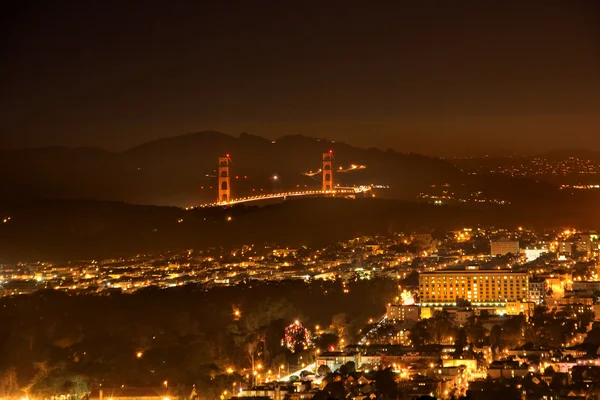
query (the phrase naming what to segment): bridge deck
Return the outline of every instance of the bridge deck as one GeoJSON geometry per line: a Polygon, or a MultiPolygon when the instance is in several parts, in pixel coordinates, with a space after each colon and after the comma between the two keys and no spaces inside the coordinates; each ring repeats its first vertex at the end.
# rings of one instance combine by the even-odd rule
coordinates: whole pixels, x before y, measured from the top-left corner
{"type": "Polygon", "coordinates": [[[226,202],[216,202],[204,204],[193,208],[221,207],[244,203],[273,199],[304,196],[328,196],[356,194],[368,192],[372,189],[370,186],[359,186],[361,187],[340,188],[330,191],[317,190],[307,191],[292,191],[259,195],[239,198],[226,202]]]}

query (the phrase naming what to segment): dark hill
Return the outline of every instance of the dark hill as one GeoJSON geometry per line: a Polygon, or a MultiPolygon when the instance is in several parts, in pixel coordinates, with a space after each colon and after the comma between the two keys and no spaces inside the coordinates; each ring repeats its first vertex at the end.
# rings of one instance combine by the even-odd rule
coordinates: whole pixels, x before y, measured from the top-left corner
{"type": "Polygon", "coordinates": [[[173,207],[141,206],[122,203],[79,200],[57,200],[1,201],[0,217],[11,216],[10,222],[0,225],[0,262],[21,260],[99,258],[183,249],[271,242],[283,245],[322,245],[361,234],[385,233],[392,230],[428,227],[451,228],[476,220],[479,213],[460,208],[433,207],[427,204],[370,198],[357,200],[322,198],[316,199],[289,200],[285,202],[258,207],[237,206],[227,209],[200,209],[188,211],[173,207]]]}
{"type": "Polygon", "coordinates": [[[236,137],[213,131],[206,131],[156,140],[119,153],[114,153],[92,148],[51,148],[4,151],[0,153],[0,182],[3,187],[3,192],[42,197],[85,198],[136,203],[186,206],[211,201],[216,197],[214,172],[217,158],[229,153],[233,159],[232,174],[239,177],[232,184],[234,197],[252,193],[252,189],[268,191],[299,187],[318,188],[320,184],[317,177],[311,178],[301,173],[320,168],[321,153],[333,149],[335,153],[335,165],[347,167],[351,164],[362,164],[368,166],[364,170],[336,174],[336,181],[343,185],[364,184],[382,184],[391,186],[388,195],[396,198],[413,199],[418,192],[432,183],[456,182],[463,179],[463,174],[451,164],[441,160],[422,156],[375,149],[361,149],[345,144],[301,136],[289,136],[273,141],[245,133],[236,137]],[[280,177],[275,188],[271,178],[275,173],[280,177]]]}
{"type": "Polygon", "coordinates": [[[600,222],[600,211],[596,211],[597,199],[588,199],[587,203],[578,202],[566,203],[560,206],[540,204],[529,209],[508,207],[483,207],[472,209],[461,207],[436,206],[399,200],[370,198],[352,200],[336,198],[299,199],[258,207],[237,206],[227,209],[199,209],[188,211],[173,207],[141,206],[122,203],[75,200],[10,200],[5,198],[0,201],[0,217],[12,217],[7,223],[0,223],[0,262],[23,260],[56,259],[101,258],[194,248],[270,243],[293,246],[306,245],[320,246],[359,235],[428,229],[451,229],[494,225],[508,228],[523,225],[542,228],[567,226],[596,227],[600,222]]]}

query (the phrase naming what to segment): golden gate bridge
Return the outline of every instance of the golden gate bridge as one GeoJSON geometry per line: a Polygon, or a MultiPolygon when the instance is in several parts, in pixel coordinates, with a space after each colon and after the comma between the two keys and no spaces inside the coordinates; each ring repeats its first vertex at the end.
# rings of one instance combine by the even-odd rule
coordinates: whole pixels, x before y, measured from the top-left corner
{"type": "Polygon", "coordinates": [[[346,187],[334,186],[333,173],[333,150],[327,152],[322,154],[322,167],[319,172],[322,176],[322,185],[320,190],[288,191],[256,195],[236,198],[232,198],[231,193],[231,178],[230,174],[231,158],[229,154],[218,159],[218,168],[217,172],[218,186],[218,195],[216,201],[200,205],[195,208],[220,207],[252,202],[263,201],[273,199],[281,199],[285,200],[289,197],[305,197],[336,196],[355,197],[356,195],[369,193],[372,189],[372,186],[362,186],[346,187]]]}

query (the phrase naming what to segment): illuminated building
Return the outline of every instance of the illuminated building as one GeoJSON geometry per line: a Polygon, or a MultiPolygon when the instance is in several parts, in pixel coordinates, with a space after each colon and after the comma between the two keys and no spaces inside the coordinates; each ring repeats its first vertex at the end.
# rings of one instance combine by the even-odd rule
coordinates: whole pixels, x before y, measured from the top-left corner
{"type": "Polygon", "coordinates": [[[519,242],[506,239],[499,239],[501,240],[491,241],[491,256],[503,256],[507,254],[519,254],[519,242]]]}
{"type": "Polygon", "coordinates": [[[404,290],[396,300],[401,300],[403,304],[387,304],[387,312],[386,314],[389,320],[402,321],[418,321],[420,316],[420,309],[415,303],[414,298],[411,292],[404,290]]]}
{"type": "Polygon", "coordinates": [[[326,365],[333,371],[339,368],[343,365],[351,361],[355,363],[355,365],[362,365],[361,356],[359,352],[355,351],[350,351],[346,352],[342,351],[331,351],[319,354],[316,358],[316,362],[317,368],[322,365],[326,365]]]}
{"type": "Polygon", "coordinates": [[[548,249],[542,248],[528,248],[524,250],[524,253],[526,257],[526,261],[529,262],[533,261],[537,259],[544,254],[548,253],[548,249]]]}
{"type": "Polygon", "coordinates": [[[473,372],[477,371],[477,360],[473,359],[442,359],[442,364],[444,368],[465,366],[466,368],[469,372],[473,372]]]}
{"type": "Polygon", "coordinates": [[[526,272],[514,272],[510,270],[481,270],[477,267],[470,266],[462,270],[440,270],[432,272],[424,272],[419,275],[419,290],[420,302],[422,306],[456,306],[458,301],[467,301],[473,305],[505,306],[509,302],[528,301],[529,277],[526,272]]]}
{"type": "Polygon", "coordinates": [[[419,307],[415,305],[392,304],[388,304],[387,309],[387,316],[389,320],[402,321],[418,321],[420,313],[419,311],[419,307]]]}
{"type": "Polygon", "coordinates": [[[588,311],[593,311],[594,299],[591,297],[573,295],[571,296],[565,296],[559,300],[559,308],[568,308],[566,307],[572,308],[579,313],[582,313],[588,311]]]}
{"type": "Polygon", "coordinates": [[[598,234],[588,233],[586,234],[581,234],[580,240],[576,242],[576,248],[578,252],[589,254],[598,249],[598,234]]]}
{"type": "Polygon", "coordinates": [[[511,379],[517,377],[522,378],[530,373],[529,368],[526,364],[521,364],[517,361],[493,361],[487,371],[488,376],[495,380],[502,378],[506,378],[511,379]]]}
{"type": "Polygon", "coordinates": [[[569,241],[560,241],[559,244],[558,253],[562,255],[570,255],[573,253],[574,243],[569,241]]]}
{"type": "Polygon", "coordinates": [[[546,279],[535,279],[531,278],[529,282],[529,301],[536,304],[540,304],[544,302],[544,298],[546,291],[546,279]]]}
{"type": "Polygon", "coordinates": [[[591,294],[597,291],[600,291],[600,281],[573,281],[572,286],[572,290],[575,292],[582,292],[591,294]]]}

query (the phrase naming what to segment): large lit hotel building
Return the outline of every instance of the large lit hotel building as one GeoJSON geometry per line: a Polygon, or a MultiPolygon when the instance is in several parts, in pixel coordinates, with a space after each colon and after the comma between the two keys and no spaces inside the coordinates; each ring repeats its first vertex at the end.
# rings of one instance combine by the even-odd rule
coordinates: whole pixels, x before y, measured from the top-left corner
{"type": "Polygon", "coordinates": [[[507,307],[511,303],[528,302],[529,286],[529,275],[525,272],[514,272],[508,269],[495,270],[491,269],[482,270],[475,266],[470,266],[460,270],[445,269],[432,272],[424,272],[419,275],[419,299],[421,307],[448,307],[457,306],[457,301],[465,300],[474,306],[487,307],[507,307]]]}

